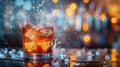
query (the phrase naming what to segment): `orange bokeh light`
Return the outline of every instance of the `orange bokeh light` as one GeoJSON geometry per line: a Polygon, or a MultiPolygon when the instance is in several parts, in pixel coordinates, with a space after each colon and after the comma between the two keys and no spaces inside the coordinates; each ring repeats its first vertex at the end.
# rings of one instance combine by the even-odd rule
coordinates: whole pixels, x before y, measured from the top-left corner
{"type": "MultiPolygon", "coordinates": [[[[70,58],[70,60],[77,60],[77,56],[75,55],[71,55],[70,58]]],[[[70,67],[75,67],[73,66],[77,63],[75,62],[70,62],[70,67]]]]}
{"type": "Polygon", "coordinates": [[[117,16],[115,15],[119,14],[119,8],[120,10],[119,6],[116,5],[118,4],[111,4],[108,8],[108,14],[111,16],[117,16]]]}
{"type": "Polygon", "coordinates": [[[90,36],[89,35],[85,35],[83,38],[84,42],[89,42],[90,40],[90,36]]]}
{"type": "Polygon", "coordinates": [[[103,12],[100,16],[100,20],[103,20],[101,21],[105,20],[106,16],[105,12],[104,14],[103,12]]]}
{"type": "Polygon", "coordinates": [[[117,23],[117,18],[113,17],[111,20],[112,25],[113,24],[117,23]]]}
{"type": "Polygon", "coordinates": [[[52,0],[53,3],[56,3],[60,0],[52,0]]]}
{"type": "Polygon", "coordinates": [[[83,0],[84,3],[89,3],[89,0],[83,0]]]}
{"type": "Polygon", "coordinates": [[[86,22],[84,22],[83,25],[83,31],[86,32],[89,30],[89,24],[86,22]]]}
{"type": "Polygon", "coordinates": [[[117,57],[116,59],[117,53],[117,49],[112,49],[111,52],[111,60],[113,61],[117,61],[117,57]]]}

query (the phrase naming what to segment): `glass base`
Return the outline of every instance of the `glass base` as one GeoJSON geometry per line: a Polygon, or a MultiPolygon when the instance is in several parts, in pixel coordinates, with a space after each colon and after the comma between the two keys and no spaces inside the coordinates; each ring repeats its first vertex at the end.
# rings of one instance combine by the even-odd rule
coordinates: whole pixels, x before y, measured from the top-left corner
{"type": "Polygon", "coordinates": [[[45,60],[51,60],[52,58],[52,53],[25,53],[25,57],[24,55],[25,60],[37,60],[35,61],[40,60],[38,61],[42,60],[40,61],[45,60]]]}

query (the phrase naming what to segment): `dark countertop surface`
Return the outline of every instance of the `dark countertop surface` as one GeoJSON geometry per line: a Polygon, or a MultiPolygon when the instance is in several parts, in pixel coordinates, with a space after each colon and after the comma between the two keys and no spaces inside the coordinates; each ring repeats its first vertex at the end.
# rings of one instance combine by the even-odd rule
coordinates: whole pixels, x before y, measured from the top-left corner
{"type": "Polygon", "coordinates": [[[32,61],[18,60],[8,60],[0,59],[0,67],[120,67],[120,61],[78,61],[80,60],[67,62],[63,61],[55,61],[57,62],[53,61],[32,61]]]}
{"type": "MultiPolygon", "coordinates": [[[[120,55],[119,53],[120,51],[116,50],[112,49],[114,50],[110,50],[110,54],[109,52],[107,53],[104,52],[106,51],[102,49],[101,48],[99,52],[101,53],[99,55],[95,57],[96,56],[91,57],[93,58],[92,60],[88,58],[90,60],[86,60],[84,59],[91,56],[86,56],[89,52],[88,50],[78,49],[70,49],[66,51],[66,55],[68,58],[68,55],[70,59],[71,58],[70,60],[66,60],[66,59],[65,57],[62,61],[61,59],[63,57],[60,56],[58,57],[62,57],[60,58],[57,58],[57,60],[54,56],[54,58],[52,61],[48,61],[42,60],[41,61],[39,60],[40,61],[34,60],[35,61],[31,60],[32,61],[25,60],[18,58],[17,59],[13,57],[14,55],[21,56],[18,54],[17,53],[22,51],[17,51],[16,49],[16,53],[11,54],[13,55],[11,56],[6,56],[6,58],[2,59],[0,59],[0,67],[120,67],[120,55]],[[82,50],[83,52],[80,57],[77,56],[77,52],[79,56],[79,54],[82,50]],[[107,59],[106,60],[106,61],[103,60],[107,59]],[[106,55],[103,54],[105,53],[106,55]]],[[[96,51],[98,50],[93,50],[93,52],[96,51]]],[[[58,53],[60,52],[56,53],[56,56],[58,53]]],[[[13,51],[11,50],[12,51],[7,51],[9,52],[13,51]]],[[[3,53],[5,53],[4,51],[3,53]]],[[[21,55],[23,55],[22,53],[21,55]]]]}

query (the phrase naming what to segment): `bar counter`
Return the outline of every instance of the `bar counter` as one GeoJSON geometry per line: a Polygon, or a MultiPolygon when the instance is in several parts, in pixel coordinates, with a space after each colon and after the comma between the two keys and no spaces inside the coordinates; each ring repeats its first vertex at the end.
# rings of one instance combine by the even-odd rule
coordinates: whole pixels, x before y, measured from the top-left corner
{"type": "Polygon", "coordinates": [[[77,48],[71,49],[63,49],[65,48],[59,49],[54,49],[53,54],[53,58],[48,61],[49,60],[27,60],[23,59],[23,54],[24,54],[22,50],[23,49],[10,49],[8,50],[4,48],[4,50],[2,47],[0,57],[1,57],[0,60],[0,67],[120,67],[120,55],[119,53],[120,51],[115,49],[83,49],[85,48],[79,49],[75,49],[77,48]]]}
{"type": "Polygon", "coordinates": [[[78,60],[74,61],[70,61],[68,62],[63,60],[55,61],[32,61],[28,60],[30,61],[20,60],[12,60],[0,59],[0,67],[120,67],[120,61],[80,61],[78,60]]]}

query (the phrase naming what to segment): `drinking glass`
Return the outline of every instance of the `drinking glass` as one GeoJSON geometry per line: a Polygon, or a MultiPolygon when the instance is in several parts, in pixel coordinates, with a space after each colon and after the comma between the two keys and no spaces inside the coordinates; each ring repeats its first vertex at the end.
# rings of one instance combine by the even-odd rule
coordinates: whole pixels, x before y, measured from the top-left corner
{"type": "Polygon", "coordinates": [[[53,33],[54,35],[53,26],[52,24],[49,20],[49,22],[47,21],[43,21],[45,22],[34,23],[30,22],[26,22],[25,21],[24,26],[22,30],[23,38],[23,47],[25,55],[25,57],[24,55],[25,59],[37,60],[42,59],[48,59],[52,58],[52,53],[53,39],[53,33]]]}

